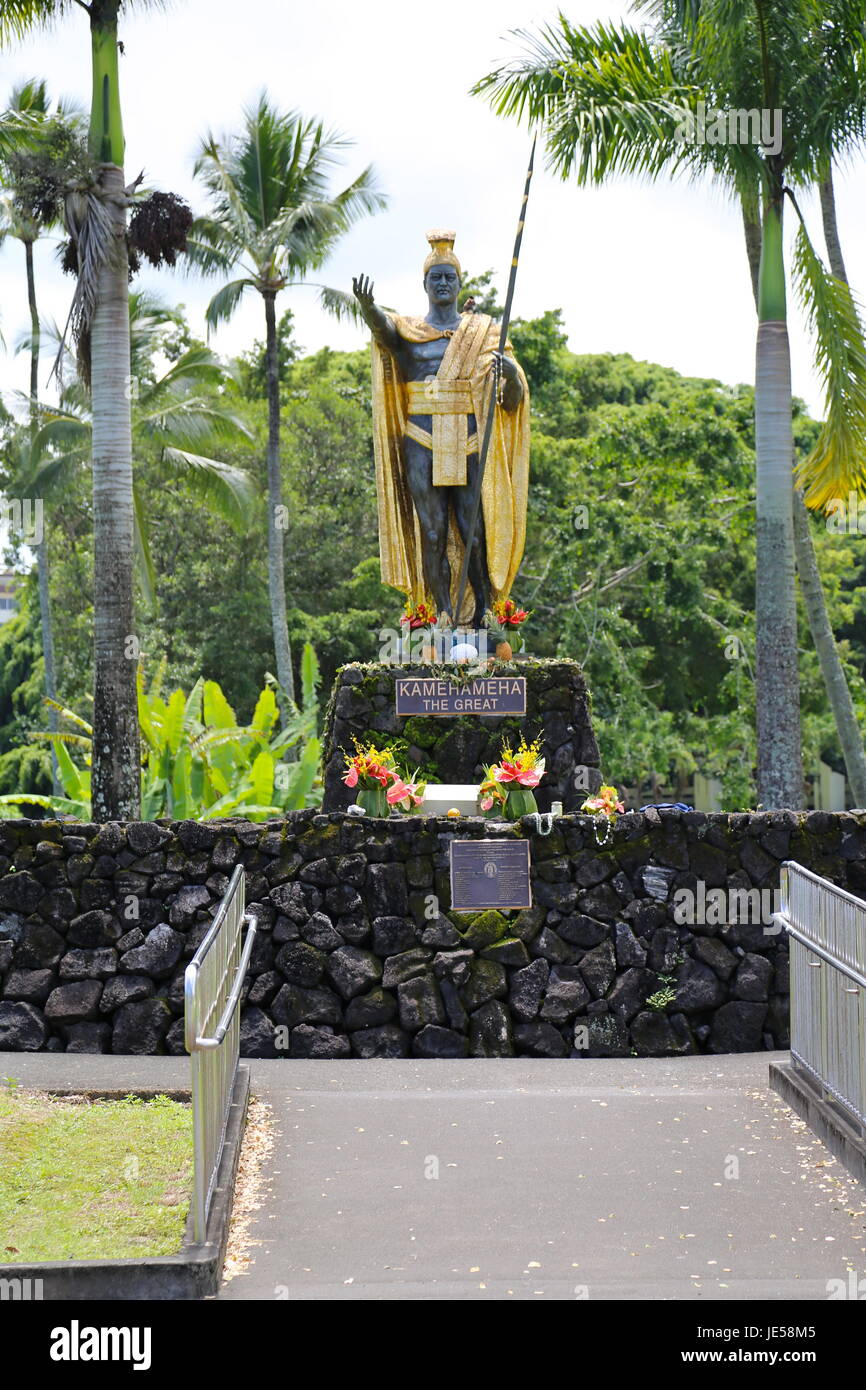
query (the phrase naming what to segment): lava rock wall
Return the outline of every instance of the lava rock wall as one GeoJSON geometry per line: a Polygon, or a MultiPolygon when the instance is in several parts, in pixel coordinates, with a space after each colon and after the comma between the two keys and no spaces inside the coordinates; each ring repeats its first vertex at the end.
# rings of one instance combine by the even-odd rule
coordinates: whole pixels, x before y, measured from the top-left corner
{"type": "Polygon", "coordinates": [[[866,891],[866,816],[823,812],[711,815],[650,810],[619,817],[608,843],[599,844],[592,818],[565,816],[547,837],[530,833],[530,822],[499,831],[530,836],[534,907],[520,913],[459,916],[449,913],[448,846],[453,837],[483,838],[494,832],[483,820],[376,820],[308,811],[262,825],[239,821],[81,825],[53,822],[0,822],[0,1050],[183,1053],[183,971],[211,922],[236,864],[245,865],[248,908],[257,916],[258,933],[244,992],[241,1051],[248,1056],[307,1058],[512,1056],[569,1057],[715,1053],[782,1047],[787,1044],[788,966],[786,941],[771,922],[781,862],[790,857],[857,894],[866,891]]]}

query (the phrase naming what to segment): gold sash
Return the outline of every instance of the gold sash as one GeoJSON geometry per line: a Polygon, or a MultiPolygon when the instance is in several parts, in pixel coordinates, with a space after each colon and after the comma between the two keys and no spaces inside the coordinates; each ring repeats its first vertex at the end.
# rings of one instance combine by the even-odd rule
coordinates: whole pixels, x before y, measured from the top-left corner
{"type": "MultiPolygon", "coordinates": [[[[415,603],[430,599],[430,589],[423,572],[420,524],[407,482],[402,446],[408,427],[406,386],[394,357],[374,341],[372,347],[373,422],[382,582],[398,589],[415,603]]],[[[517,365],[525,396],[516,411],[510,413],[495,404],[490,449],[482,490],[482,506],[488,565],[494,600],[508,597],[524,552],[529,464],[529,392],[524,374],[517,365]]],[[[439,380],[470,380],[472,401],[479,432],[483,433],[491,404],[490,381],[493,354],[498,347],[499,329],[486,314],[465,314],[466,331],[455,332],[437,375],[439,380]],[[452,347],[450,371],[443,372],[452,347]]],[[[430,342],[444,335],[423,319],[392,314],[392,319],[401,337],[410,342],[430,342]]],[[[452,575],[452,599],[455,603],[464,548],[452,510],[449,519],[448,554],[452,575]]],[[[468,591],[458,621],[470,622],[474,600],[468,591]]]]}
{"type": "Polygon", "coordinates": [[[479,449],[477,431],[469,437],[467,416],[473,412],[470,379],[441,380],[438,375],[423,381],[406,382],[407,415],[428,415],[432,417],[432,433],[408,419],[404,434],[432,451],[433,458],[432,481],[434,486],[464,486],[467,481],[466,457],[479,449]]]}

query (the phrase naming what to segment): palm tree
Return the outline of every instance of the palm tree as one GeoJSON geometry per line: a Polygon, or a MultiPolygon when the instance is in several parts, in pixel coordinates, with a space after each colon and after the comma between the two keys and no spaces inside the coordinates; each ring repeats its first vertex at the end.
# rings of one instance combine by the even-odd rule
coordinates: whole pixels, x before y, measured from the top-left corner
{"type": "Polygon", "coordinates": [[[140,802],[140,766],[137,710],[133,586],[134,521],[129,372],[128,262],[126,240],[128,194],[123,175],[124,143],[118,77],[118,17],[130,7],[130,0],[0,0],[0,45],[82,9],[88,16],[91,38],[92,101],[88,142],[94,171],[87,184],[67,197],[67,216],[73,223],[80,262],[75,324],[92,363],[94,554],[94,705],[93,814],[96,821],[137,818],[140,802]]]}
{"type": "MultiPolygon", "coordinates": [[[[324,127],[322,122],[278,111],[264,92],[255,106],[245,111],[242,132],[219,141],[209,133],[200,146],[194,168],[211,198],[208,214],[196,220],[188,240],[189,262],[209,276],[233,276],[212,297],[206,313],[211,330],[231,317],[247,289],[260,293],[265,309],[268,423],[267,462],[268,492],[268,576],[277,677],[285,699],[294,700],[294,682],[287,624],[284,567],[284,510],[281,478],[279,372],[275,300],[286,287],[308,283],[305,277],[322,266],[339,240],[357,220],[385,207],[370,166],[338,194],[328,191],[331,172],[350,141],[324,127]]],[[[336,315],[355,315],[351,297],[319,284],[321,303],[336,315]]]]}
{"type": "MultiPolygon", "coordinates": [[[[9,101],[9,115],[29,117],[28,138],[0,159],[0,180],[9,191],[0,200],[0,242],[7,237],[18,240],[24,247],[26,280],[31,326],[28,341],[30,357],[29,404],[31,446],[38,427],[38,385],[40,350],[40,327],[36,291],[34,263],[34,242],[63,220],[63,195],[66,170],[81,158],[83,114],[67,103],[59,103],[53,115],[44,80],[31,79],[14,88],[9,101]]],[[[34,545],[36,551],[45,690],[49,702],[49,724],[51,732],[57,732],[55,658],[50,602],[50,560],[47,527],[43,517],[42,538],[34,545]]],[[[61,793],[56,754],[52,745],[52,769],[55,795],[61,793]]]]}
{"type": "MultiPolygon", "coordinates": [[[[787,181],[812,178],[832,139],[844,139],[854,127],[849,108],[829,86],[814,47],[814,24],[818,11],[812,0],[794,0],[781,17],[777,6],[768,18],[763,0],[741,0],[734,6],[719,0],[644,0],[660,25],[657,36],[603,25],[580,30],[563,19],[537,36],[524,34],[527,56],[487,75],[474,90],[488,94],[499,112],[543,122],[552,167],[563,176],[597,184],[616,172],[712,174],[741,202],[759,317],[756,366],[757,537],[757,678],[759,799],[764,806],[800,805],[802,793],[794,581],[793,452],[782,211],[787,181]],[[696,143],[673,137],[694,115],[699,98],[714,109],[786,109],[785,141],[778,155],[753,145],[696,143]]],[[[840,318],[833,313],[830,288],[801,225],[797,264],[798,282],[810,303],[821,301],[819,359],[828,353],[837,397],[846,387],[838,349],[840,318]]],[[[848,430],[847,466],[854,463],[857,442],[848,430]]],[[[804,595],[813,609],[821,590],[804,584],[804,595]]],[[[850,729],[836,712],[843,745],[850,729]]],[[[813,480],[820,462],[813,457],[807,463],[813,480]]],[[[837,428],[832,438],[838,446],[844,433],[837,428]]],[[[857,330],[845,315],[847,334],[857,330]]],[[[859,42],[848,29],[849,48],[859,42]]]]}
{"type": "MultiPolygon", "coordinates": [[[[130,314],[131,374],[139,385],[132,402],[132,434],[139,450],[149,446],[159,472],[167,482],[179,482],[194,499],[236,530],[245,529],[255,493],[249,473],[202,452],[239,438],[251,439],[251,431],[219,393],[233,373],[209,348],[197,343],[187,348],[158,376],[153,376],[152,359],[163,350],[165,335],[176,321],[162,301],[146,291],[133,291],[129,297],[130,314]]],[[[74,377],[65,385],[58,408],[40,407],[36,430],[22,450],[18,473],[21,496],[62,496],[72,475],[87,464],[91,456],[93,424],[89,393],[82,381],[74,377]]],[[[144,601],[149,608],[156,603],[156,578],[151,560],[146,509],[141,492],[134,480],[136,570],[144,601]]],[[[65,353],[57,325],[47,325],[41,332],[65,353]]]]}
{"type": "MultiPolygon", "coordinates": [[[[779,186],[795,207],[800,222],[794,266],[795,282],[807,316],[816,330],[817,363],[826,383],[828,420],[815,451],[798,469],[798,481],[806,485],[807,499],[816,507],[845,490],[863,493],[866,483],[860,461],[866,436],[862,424],[866,399],[866,368],[861,325],[850,294],[838,235],[832,174],[833,158],[866,136],[866,52],[862,17],[843,0],[822,0],[821,5],[807,2],[789,6],[776,39],[789,86],[785,116],[787,154],[778,171],[779,186]],[[817,180],[831,276],[827,275],[814,252],[792,190],[785,182],[810,185],[817,180]]],[[[803,494],[795,487],[792,498],[793,539],[800,590],[856,805],[866,805],[866,754],[848,684],[831,627],[803,494]]],[[[691,13],[677,0],[638,0],[639,6],[653,12],[669,40],[695,40],[694,20],[709,17],[703,0],[693,0],[691,13]]],[[[754,300],[760,317],[762,231],[759,200],[741,180],[739,189],[754,300]]],[[[755,0],[764,77],[769,71],[767,6],[755,0]]],[[[734,67],[740,61],[734,44],[731,51],[734,67]]],[[[697,50],[708,37],[698,34],[697,50]]]]}

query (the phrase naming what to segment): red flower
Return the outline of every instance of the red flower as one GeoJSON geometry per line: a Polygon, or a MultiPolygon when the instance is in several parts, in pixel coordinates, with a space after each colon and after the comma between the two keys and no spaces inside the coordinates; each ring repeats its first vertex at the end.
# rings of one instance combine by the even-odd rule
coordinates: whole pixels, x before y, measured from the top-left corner
{"type": "Polygon", "coordinates": [[[509,598],[505,600],[499,600],[494,605],[494,615],[501,626],[508,626],[519,627],[530,615],[530,611],[517,608],[513,600],[509,598]]]}

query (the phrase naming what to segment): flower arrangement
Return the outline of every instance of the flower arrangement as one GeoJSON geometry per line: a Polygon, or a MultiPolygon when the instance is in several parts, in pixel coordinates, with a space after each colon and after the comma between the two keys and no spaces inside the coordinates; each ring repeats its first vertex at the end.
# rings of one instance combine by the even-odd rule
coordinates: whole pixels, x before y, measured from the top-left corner
{"type": "Polygon", "coordinates": [[[386,816],[392,807],[411,814],[423,806],[426,783],[417,779],[417,775],[401,774],[396,767],[393,749],[377,749],[373,744],[363,746],[355,740],[355,755],[346,757],[347,769],[342,781],[351,789],[358,788],[356,800],[370,815],[386,816]]]}
{"type": "Polygon", "coordinates": [[[422,600],[414,604],[410,600],[406,603],[404,614],[401,618],[401,625],[407,625],[410,631],[435,625],[437,621],[437,615],[436,610],[432,603],[426,600],[422,600]]]}
{"type": "Polygon", "coordinates": [[[503,816],[515,820],[538,809],[533,790],[539,783],[545,772],[545,760],[540,755],[540,739],[528,744],[522,735],[516,752],[508,745],[503,746],[500,763],[485,767],[485,776],[480,788],[480,806],[483,814],[503,816]]]}
{"type": "Polygon", "coordinates": [[[496,600],[493,606],[494,615],[500,627],[507,629],[518,629],[531,615],[531,610],[519,609],[511,598],[496,600]]]}
{"type": "Polygon", "coordinates": [[[496,600],[493,605],[493,615],[495,627],[498,628],[497,638],[496,655],[500,660],[510,660],[514,650],[520,650],[523,646],[523,640],[520,630],[531,614],[531,610],[519,609],[511,598],[496,600]]]}
{"type": "Polygon", "coordinates": [[[602,784],[598,792],[585,800],[581,807],[582,811],[596,816],[595,835],[598,844],[606,844],[610,838],[616,815],[624,812],[625,808],[614,785],[602,784]],[[604,834],[599,837],[599,826],[604,821],[604,834]]]}
{"type": "Polygon", "coordinates": [[[586,799],[580,809],[585,812],[612,818],[617,814],[622,814],[625,809],[615,786],[603,784],[596,795],[586,799]]]}

